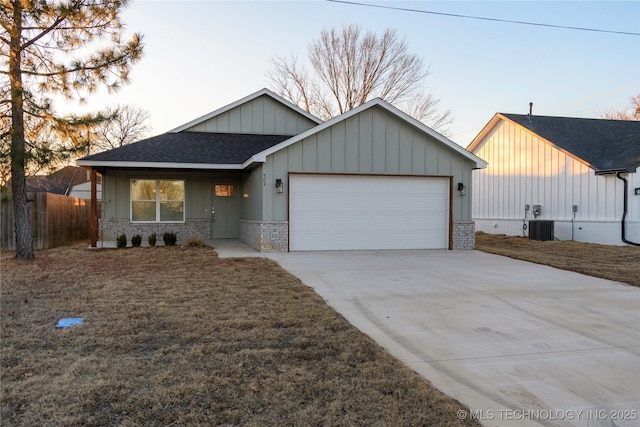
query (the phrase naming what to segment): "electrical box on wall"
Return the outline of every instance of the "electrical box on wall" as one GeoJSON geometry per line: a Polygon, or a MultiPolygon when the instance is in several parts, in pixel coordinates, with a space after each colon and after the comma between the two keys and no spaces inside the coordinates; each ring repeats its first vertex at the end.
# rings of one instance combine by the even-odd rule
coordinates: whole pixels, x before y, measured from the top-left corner
{"type": "Polygon", "coordinates": [[[640,188],[635,188],[634,190],[634,194],[638,196],[640,196],[640,188]]]}
{"type": "Polygon", "coordinates": [[[536,217],[537,218],[540,214],[541,216],[541,210],[542,206],[540,205],[533,205],[532,212],[535,218],[536,217]]]}

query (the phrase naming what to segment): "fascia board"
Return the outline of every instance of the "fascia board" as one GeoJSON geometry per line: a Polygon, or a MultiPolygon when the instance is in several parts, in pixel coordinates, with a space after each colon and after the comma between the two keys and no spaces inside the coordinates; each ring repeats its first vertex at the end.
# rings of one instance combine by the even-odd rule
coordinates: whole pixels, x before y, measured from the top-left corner
{"type": "Polygon", "coordinates": [[[241,165],[241,168],[244,169],[248,168],[251,165],[255,163],[265,163],[266,161],[266,156],[259,155],[262,153],[258,153],[250,158],[241,165]]]}
{"type": "Polygon", "coordinates": [[[170,133],[177,133],[203,122],[223,113],[259,97],[265,95],[269,96],[280,103],[304,116],[318,124],[322,123],[322,120],[316,117],[292,103],[288,101],[271,91],[265,88],[260,90],[223,107],[202,116],[175,128],[167,132],[170,133]]]}
{"type": "Polygon", "coordinates": [[[188,169],[209,170],[213,169],[220,170],[241,170],[245,168],[240,164],[216,164],[194,163],[182,163],[160,162],[134,162],[118,161],[114,162],[110,161],[101,161],[77,160],[76,165],[83,167],[99,167],[122,168],[147,169],[149,168],[168,169],[188,169]]]}
{"type": "Polygon", "coordinates": [[[496,125],[501,119],[509,120],[500,113],[496,113],[491,119],[483,128],[467,147],[467,151],[474,152],[480,148],[486,137],[493,129],[496,125]]]}

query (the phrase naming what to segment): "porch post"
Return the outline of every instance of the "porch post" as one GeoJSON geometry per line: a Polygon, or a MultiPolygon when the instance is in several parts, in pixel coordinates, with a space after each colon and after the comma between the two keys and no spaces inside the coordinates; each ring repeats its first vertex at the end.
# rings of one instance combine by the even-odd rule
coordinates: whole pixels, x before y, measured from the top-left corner
{"type": "Polygon", "coordinates": [[[97,247],[98,235],[98,220],[97,197],[97,175],[95,169],[91,168],[90,173],[91,190],[90,219],[90,231],[91,247],[97,247]]]}

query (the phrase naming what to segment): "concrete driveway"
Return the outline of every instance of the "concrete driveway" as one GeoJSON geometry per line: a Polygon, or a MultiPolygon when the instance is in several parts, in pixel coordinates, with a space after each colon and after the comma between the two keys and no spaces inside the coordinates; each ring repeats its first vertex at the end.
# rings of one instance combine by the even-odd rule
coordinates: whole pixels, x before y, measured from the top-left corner
{"type": "Polygon", "coordinates": [[[640,426],[640,289],[608,281],[476,251],[363,251],[359,252],[308,252],[267,254],[316,291],[332,306],[352,323],[444,392],[470,407],[472,413],[460,413],[460,417],[475,417],[488,426],[552,425],[557,426],[640,426]]]}

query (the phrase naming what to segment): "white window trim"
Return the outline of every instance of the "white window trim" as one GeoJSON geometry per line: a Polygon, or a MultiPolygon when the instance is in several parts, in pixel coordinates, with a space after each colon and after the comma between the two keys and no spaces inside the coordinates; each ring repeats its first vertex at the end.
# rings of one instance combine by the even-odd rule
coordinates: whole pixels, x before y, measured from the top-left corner
{"type": "MultiPolygon", "coordinates": [[[[185,223],[186,208],[186,204],[185,200],[186,196],[184,192],[186,192],[185,180],[175,179],[166,179],[144,178],[131,178],[129,188],[130,195],[129,200],[130,217],[130,222],[141,224],[176,224],[185,223]],[[156,197],[155,204],[155,208],[156,220],[152,221],[137,221],[133,220],[133,203],[134,201],[132,197],[133,193],[132,189],[133,181],[137,180],[155,181],[156,185],[156,189],[155,193],[156,197]],[[183,185],[183,200],[164,200],[161,202],[176,202],[180,201],[183,203],[182,220],[178,221],[160,221],[160,181],[175,181],[182,182],[183,185]]],[[[145,200],[135,200],[138,201],[147,201],[145,200]]]]}

